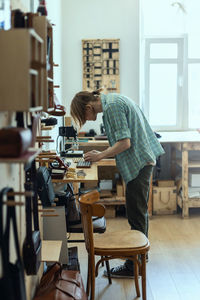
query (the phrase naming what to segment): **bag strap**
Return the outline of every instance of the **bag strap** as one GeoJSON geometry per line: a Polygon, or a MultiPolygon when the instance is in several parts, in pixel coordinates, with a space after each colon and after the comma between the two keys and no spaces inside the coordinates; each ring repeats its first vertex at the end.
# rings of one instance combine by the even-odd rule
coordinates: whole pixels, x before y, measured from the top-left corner
{"type": "MultiPolygon", "coordinates": [[[[15,206],[9,206],[7,207],[6,224],[5,231],[4,238],[5,236],[6,246],[8,255],[8,259],[9,261],[10,253],[10,248],[9,244],[10,238],[10,224],[12,220],[13,227],[14,239],[16,252],[18,261],[21,261],[19,246],[18,234],[17,230],[16,213],[15,206]]],[[[13,188],[5,188],[5,193],[12,192],[14,191],[13,188]]],[[[15,202],[14,196],[7,196],[7,199],[11,201],[15,202]]]]}
{"type": "Polygon", "coordinates": [[[3,228],[3,199],[6,193],[7,195],[7,188],[5,188],[0,191],[0,241],[1,257],[3,269],[3,274],[8,274],[9,270],[8,265],[9,258],[8,260],[8,255],[6,247],[6,244],[4,239],[3,228]]]}
{"type": "Polygon", "coordinates": [[[25,175],[25,190],[28,191],[33,191],[34,193],[33,197],[31,196],[26,196],[26,236],[29,241],[32,237],[32,208],[33,210],[34,226],[34,230],[38,230],[39,231],[38,209],[37,196],[37,191],[36,174],[35,159],[32,163],[30,168],[26,170],[25,175]]]}
{"type": "Polygon", "coordinates": [[[39,230],[39,226],[38,209],[38,202],[37,189],[37,185],[36,170],[36,166],[35,159],[32,163],[32,176],[33,188],[34,194],[32,199],[33,211],[34,226],[34,230],[40,231],[39,230]]]}

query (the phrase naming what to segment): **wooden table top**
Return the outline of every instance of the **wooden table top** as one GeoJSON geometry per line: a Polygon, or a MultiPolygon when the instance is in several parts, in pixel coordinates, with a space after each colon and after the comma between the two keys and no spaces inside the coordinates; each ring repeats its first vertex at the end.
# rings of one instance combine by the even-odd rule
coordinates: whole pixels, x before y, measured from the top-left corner
{"type": "Polygon", "coordinates": [[[116,165],[115,159],[103,159],[103,160],[96,162],[92,163],[90,168],[76,168],[76,164],[72,161],[70,167],[75,168],[76,173],[81,170],[83,170],[83,171],[86,175],[85,177],[81,177],[81,178],[77,176],[74,178],[67,178],[67,173],[63,179],[52,179],[52,182],[58,183],[79,182],[77,183],[83,182],[81,183],[87,182],[91,182],[98,181],[98,167],[108,166],[112,166],[115,167],[116,165]]]}
{"type": "MultiPolygon", "coordinates": [[[[91,167],[89,168],[75,168],[75,172],[76,172],[75,176],[71,177],[67,177],[67,172],[63,179],[52,179],[52,182],[57,183],[67,183],[71,182],[74,183],[78,183],[93,182],[98,181],[98,170],[97,163],[92,163],[91,167]],[[85,176],[83,176],[79,177],[77,174],[81,169],[85,174],[85,176]]],[[[69,166],[71,167],[75,166],[73,164],[69,166]]]]}

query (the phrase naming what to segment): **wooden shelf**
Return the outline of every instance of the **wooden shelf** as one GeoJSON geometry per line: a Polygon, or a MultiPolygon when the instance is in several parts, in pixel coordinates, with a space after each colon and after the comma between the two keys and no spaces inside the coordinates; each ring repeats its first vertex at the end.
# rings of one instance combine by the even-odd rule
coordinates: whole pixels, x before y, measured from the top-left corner
{"type": "Polygon", "coordinates": [[[42,261],[49,262],[55,262],[59,261],[60,254],[62,245],[62,241],[58,241],[52,240],[54,241],[48,240],[43,240],[42,243],[42,261]]]}
{"type": "Polygon", "coordinates": [[[19,157],[11,157],[13,158],[5,157],[0,157],[0,163],[20,163],[22,164],[29,163],[35,159],[39,154],[41,151],[41,149],[36,149],[30,148],[25,154],[19,157]]]}
{"type": "MultiPolygon", "coordinates": [[[[188,208],[198,208],[196,207],[200,208],[200,198],[188,198],[187,204],[188,206],[188,208]]],[[[182,207],[183,209],[183,203],[182,198],[179,194],[177,197],[177,203],[181,209],[182,207]]]]}
{"type": "Polygon", "coordinates": [[[0,31],[0,41],[1,49],[0,64],[3,71],[0,75],[0,98],[4,100],[0,102],[0,111],[23,111],[27,112],[32,111],[38,111],[42,110],[43,96],[42,74],[43,70],[43,59],[42,55],[43,51],[43,40],[33,29],[16,28],[5,31],[4,30],[0,31]],[[33,68],[32,61],[34,61],[37,67],[33,68]]]}
{"type": "MultiPolygon", "coordinates": [[[[188,161],[188,168],[200,168],[200,161],[188,161]]],[[[181,168],[182,166],[182,161],[177,159],[176,162],[181,168]]]]}
{"type": "Polygon", "coordinates": [[[53,125],[51,126],[42,126],[41,129],[43,131],[51,130],[55,128],[55,126],[53,125]]]}
{"type": "Polygon", "coordinates": [[[125,205],[126,201],[125,202],[125,197],[112,196],[114,197],[106,198],[100,198],[99,204],[100,203],[106,205],[125,205]]]}

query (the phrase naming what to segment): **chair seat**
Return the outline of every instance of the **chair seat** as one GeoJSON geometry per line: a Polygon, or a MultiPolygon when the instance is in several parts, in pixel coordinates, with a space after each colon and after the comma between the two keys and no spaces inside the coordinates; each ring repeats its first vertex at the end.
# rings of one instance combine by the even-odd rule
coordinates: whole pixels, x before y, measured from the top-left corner
{"type": "Polygon", "coordinates": [[[108,232],[101,236],[94,236],[94,244],[95,252],[99,250],[105,251],[107,250],[112,251],[118,251],[122,250],[123,252],[125,251],[129,251],[135,249],[138,251],[139,248],[143,248],[149,244],[148,240],[145,235],[141,232],[136,230],[126,230],[124,231],[120,231],[112,232],[108,233],[108,232]]]}
{"type": "MultiPolygon", "coordinates": [[[[93,232],[96,233],[104,233],[106,230],[106,219],[103,217],[93,217],[93,232]]],[[[67,232],[72,233],[83,233],[82,223],[78,224],[69,225],[67,228],[67,232]]]]}

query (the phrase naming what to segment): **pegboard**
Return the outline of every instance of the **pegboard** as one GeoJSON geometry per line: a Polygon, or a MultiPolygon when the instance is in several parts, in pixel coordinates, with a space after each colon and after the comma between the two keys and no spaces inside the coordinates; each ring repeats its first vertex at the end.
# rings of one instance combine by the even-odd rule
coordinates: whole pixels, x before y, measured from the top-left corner
{"type": "Polygon", "coordinates": [[[82,50],[83,72],[83,90],[95,90],[104,87],[104,92],[107,93],[113,92],[120,93],[120,85],[119,62],[119,39],[90,39],[88,40],[82,40],[82,50]]]}

